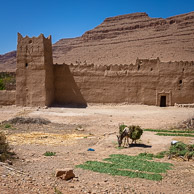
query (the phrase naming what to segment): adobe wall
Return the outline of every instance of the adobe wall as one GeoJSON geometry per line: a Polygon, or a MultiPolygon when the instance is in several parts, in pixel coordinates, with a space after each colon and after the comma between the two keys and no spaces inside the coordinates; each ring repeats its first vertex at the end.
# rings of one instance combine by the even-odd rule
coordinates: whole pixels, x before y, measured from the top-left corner
{"type": "Polygon", "coordinates": [[[23,37],[18,33],[17,55],[16,86],[16,105],[21,106],[47,106],[51,104],[54,100],[54,95],[53,72],[53,67],[52,52],[51,37],[45,38],[42,34],[38,37],[34,37],[30,38],[27,36],[23,37]]]}
{"type": "Polygon", "coordinates": [[[166,96],[166,101],[167,105],[171,105],[185,103],[194,103],[194,62],[162,62],[158,59],[152,60],[142,60],[138,59],[135,64],[98,66],[93,64],[76,65],[69,65],[65,64],[61,65],[54,65],[55,102],[60,104],[75,103],[81,104],[94,103],[121,103],[155,105],[160,105],[160,100],[161,96],[166,96]]]}
{"type": "Polygon", "coordinates": [[[14,105],[15,103],[15,91],[0,90],[0,105],[14,105]]]}

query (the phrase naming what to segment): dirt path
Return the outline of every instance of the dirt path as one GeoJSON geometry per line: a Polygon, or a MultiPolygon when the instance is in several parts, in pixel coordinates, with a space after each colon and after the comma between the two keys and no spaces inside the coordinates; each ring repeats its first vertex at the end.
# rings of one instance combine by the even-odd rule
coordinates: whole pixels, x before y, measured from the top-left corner
{"type": "Polygon", "coordinates": [[[117,149],[117,143],[116,134],[118,131],[118,124],[122,122],[129,124],[137,124],[144,128],[169,128],[186,119],[194,115],[194,109],[179,108],[173,107],[164,108],[148,106],[133,105],[131,106],[91,106],[85,109],[57,108],[40,109],[36,108],[1,107],[0,111],[1,121],[16,116],[29,116],[47,118],[55,123],[47,125],[28,124],[18,125],[12,125],[9,129],[2,128],[6,133],[11,146],[19,158],[11,165],[0,165],[0,193],[57,193],[57,190],[63,193],[192,193],[194,188],[194,164],[191,162],[186,162],[170,161],[166,158],[159,160],[166,162],[172,162],[174,165],[173,169],[164,174],[162,181],[153,181],[136,178],[135,179],[123,177],[97,173],[76,168],[74,166],[89,160],[101,160],[107,157],[111,154],[121,154],[136,155],[143,152],[154,153],[166,150],[170,146],[170,142],[177,139],[188,143],[194,143],[194,138],[184,137],[161,137],[157,136],[152,132],[144,132],[140,143],[148,146],[146,147],[134,147],[123,149],[117,149]],[[58,179],[54,176],[56,169],[67,168],[69,167],[73,168],[77,178],[66,182],[58,179]],[[56,156],[47,157],[43,155],[47,151],[56,152],[56,156]],[[80,131],[76,130],[78,126],[82,126],[84,130],[80,131]],[[94,148],[94,152],[87,151],[88,148],[94,148]]]}

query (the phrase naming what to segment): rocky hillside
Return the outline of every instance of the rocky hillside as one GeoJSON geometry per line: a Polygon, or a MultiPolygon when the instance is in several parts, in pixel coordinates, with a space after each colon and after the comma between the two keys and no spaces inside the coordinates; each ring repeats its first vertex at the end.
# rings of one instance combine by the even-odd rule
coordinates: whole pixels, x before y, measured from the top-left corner
{"type": "MultiPolygon", "coordinates": [[[[54,63],[84,63],[84,62],[104,65],[107,64],[121,64],[126,63],[128,64],[135,61],[137,57],[140,58],[155,58],[159,57],[162,61],[167,61],[194,60],[194,12],[189,13],[176,16],[165,19],[161,18],[151,18],[145,13],[137,13],[118,16],[105,19],[104,22],[95,28],[85,33],[80,37],[71,39],[62,39],[53,45],[53,51],[54,63]]],[[[12,53],[9,53],[0,57],[0,69],[10,67],[15,68],[15,55],[9,55],[12,53]]]]}
{"type": "Polygon", "coordinates": [[[0,71],[15,71],[16,65],[16,51],[12,51],[12,52],[7,53],[3,55],[0,55],[0,71]]]}

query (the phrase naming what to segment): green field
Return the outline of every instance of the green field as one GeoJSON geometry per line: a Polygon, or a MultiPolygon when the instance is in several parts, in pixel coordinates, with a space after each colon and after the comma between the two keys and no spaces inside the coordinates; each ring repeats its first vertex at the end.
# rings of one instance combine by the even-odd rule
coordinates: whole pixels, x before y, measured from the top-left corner
{"type": "Polygon", "coordinates": [[[172,168],[172,164],[153,161],[153,157],[154,159],[156,157],[152,154],[148,154],[145,153],[141,154],[137,155],[139,156],[130,156],[118,154],[115,154],[111,155],[102,162],[98,161],[88,161],[83,164],[75,166],[78,168],[81,168],[87,170],[91,170],[95,172],[104,173],[112,175],[125,176],[132,178],[142,178],[151,180],[155,180],[157,181],[162,180],[162,174],[160,173],[165,173],[172,168]]]}
{"type": "Polygon", "coordinates": [[[144,131],[157,132],[156,135],[163,136],[179,136],[190,137],[194,137],[194,130],[168,130],[152,129],[144,129],[144,131]]]}

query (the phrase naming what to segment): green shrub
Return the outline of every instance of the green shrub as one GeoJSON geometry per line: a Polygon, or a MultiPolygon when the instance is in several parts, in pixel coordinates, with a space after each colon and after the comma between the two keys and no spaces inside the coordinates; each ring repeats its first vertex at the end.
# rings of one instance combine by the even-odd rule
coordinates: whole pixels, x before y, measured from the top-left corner
{"type": "Polygon", "coordinates": [[[9,124],[5,124],[5,126],[3,127],[7,128],[11,128],[11,125],[9,124]]]}
{"type": "Polygon", "coordinates": [[[56,152],[54,152],[46,151],[44,154],[44,156],[55,156],[56,154],[56,152]]]}
{"type": "Polygon", "coordinates": [[[193,156],[194,158],[194,144],[190,145],[185,144],[182,142],[177,142],[176,144],[172,145],[171,146],[168,152],[167,153],[170,157],[174,157],[172,156],[179,157],[181,156],[187,158],[188,160],[192,158],[193,156]]]}

